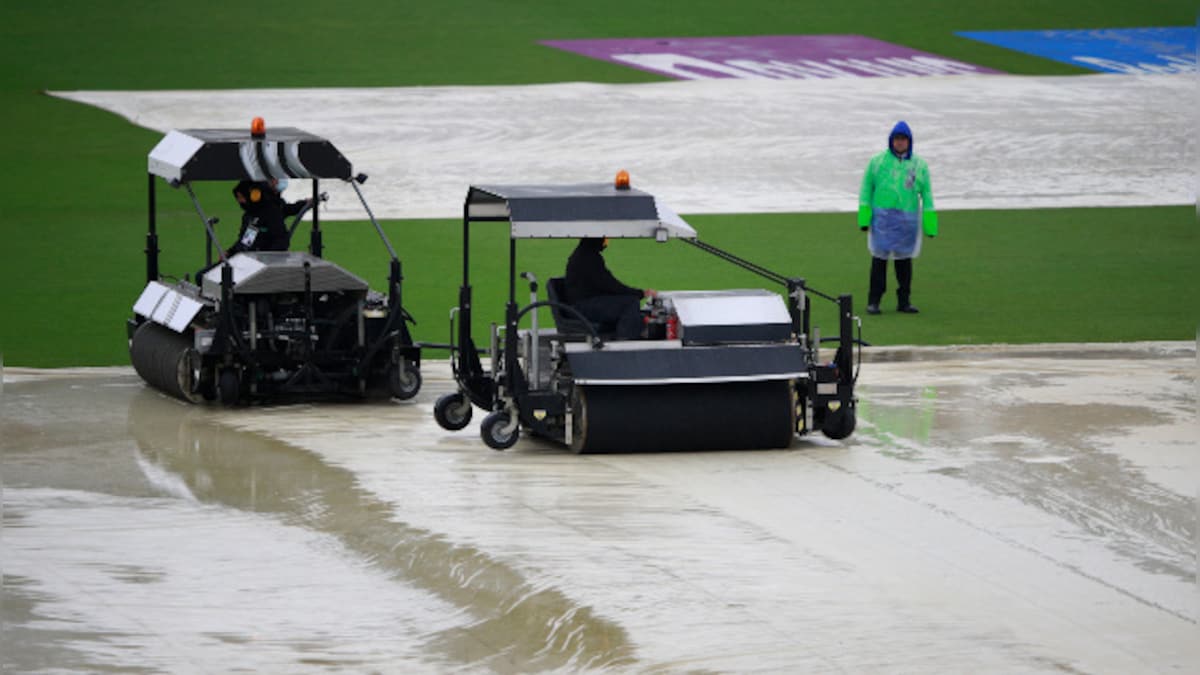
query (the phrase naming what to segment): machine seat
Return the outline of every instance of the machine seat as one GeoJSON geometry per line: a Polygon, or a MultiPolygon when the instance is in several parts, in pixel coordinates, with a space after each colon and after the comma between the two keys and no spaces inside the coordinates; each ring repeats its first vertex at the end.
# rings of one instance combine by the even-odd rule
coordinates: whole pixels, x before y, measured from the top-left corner
{"type": "MultiPolygon", "coordinates": [[[[557,304],[569,304],[566,300],[565,277],[553,277],[548,279],[546,285],[548,300],[555,304],[551,305],[551,312],[559,334],[585,336],[590,334],[585,323],[576,317],[561,309],[557,304]]],[[[606,338],[606,327],[611,334],[612,327],[594,326],[602,338],[606,338]]]]}

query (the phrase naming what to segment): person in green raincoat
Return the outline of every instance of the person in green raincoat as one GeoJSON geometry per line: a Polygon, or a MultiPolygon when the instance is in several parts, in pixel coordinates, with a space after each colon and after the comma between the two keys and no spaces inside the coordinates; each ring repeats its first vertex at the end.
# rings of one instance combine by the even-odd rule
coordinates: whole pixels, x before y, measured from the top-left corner
{"type": "Polygon", "coordinates": [[[899,121],[888,136],[888,149],[872,157],[864,174],[859,199],[858,224],[861,230],[869,232],[868,245],[872,258],[867,313],[880,314],[880,302],[886,289],[887,267],[889,259],[893,261],[897,285],[897,312],[915,314],[919,310],[911,303],[912,261],[920,252],[921,230],[930,238],[938,234],[937,214],[934,208],[929,170],[925,160],[913,154],[913,134],[906,122],[899,121]]]}

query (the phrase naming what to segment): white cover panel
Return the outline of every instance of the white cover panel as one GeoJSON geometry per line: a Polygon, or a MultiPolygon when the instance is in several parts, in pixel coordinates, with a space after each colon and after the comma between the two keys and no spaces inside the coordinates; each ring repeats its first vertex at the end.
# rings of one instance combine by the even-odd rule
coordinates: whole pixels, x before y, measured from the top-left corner
{"type": "MultiPolygon", "coordinates": [[[[263,263],[251,257],[239,253],[232,256],[229,260],[233,273],[233,282],[235,286],[241,281],[265,267],[263,263]]],[[[221,282],[221,265],[217,265],[204,274],[203,278],[219,287],[221,282]]]]}
{"type": "Polygon", "coordinates": [[[133,311],[138,315],[147,318],[151,317],[155,309],[165,294],[169,291],[168,287],[156,281],[151,281],[146,286],[133,307],[133,311]]]}
{"type": "Polygon", "coordinates": [[[160,176],[169,181],[182,179],[182,168],[204,143],[200,140],[172,129],[151,151],[148,160],[148,171],[152,174],[160,176]]]}
{"type": "Polygon", "coordinates": [[[177,332],[183,332],[202,307],[201,303],[173,290],[169,290],[162,299],[151,318],[155,322],[166,326],[177,332]]]}
{"type": "Polygon", "coordinates": [[[792,320],[780,295],[761,289],[745,289],[724,291],[682,291],[664,292],[659,294],[674,305],[681,324],[685,326],[707,326],[773,324],[787,324],[792,320]]]}
{"type": "Polygon", "coordinates": [[[199,312],[203,306],[201,302],[187,296],[159,282],[152,281],[148,283],[136,302],[133,309],[136,314],[168,327],[177,332],[182,332],[199,312]]]}

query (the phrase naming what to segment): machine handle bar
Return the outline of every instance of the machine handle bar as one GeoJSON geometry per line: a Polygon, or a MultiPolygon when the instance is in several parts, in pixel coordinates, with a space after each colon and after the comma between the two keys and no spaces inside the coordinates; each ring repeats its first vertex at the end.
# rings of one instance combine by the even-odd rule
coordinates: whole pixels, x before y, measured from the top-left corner
{"type": "MultiPolygon", "coordinates": [[[[785,276],[739,257],[710,244],[702,242],[697,239],[680,238],[686,243],[758,275],[787,287],[789,278],[785,276]]],[[[804,290],[832,302],[838,302],[837,298],[826,294],[809,287],[805,286],[804,290]]]]}

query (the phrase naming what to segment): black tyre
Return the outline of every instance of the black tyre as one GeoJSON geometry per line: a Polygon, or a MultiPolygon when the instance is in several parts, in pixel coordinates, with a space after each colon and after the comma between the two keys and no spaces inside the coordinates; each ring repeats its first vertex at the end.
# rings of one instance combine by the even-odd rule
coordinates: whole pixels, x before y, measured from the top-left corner
{"type": "Polygon", "coordinates": [[[241,379],[236,369],[229,368],[221,371],[218,378],[217,387],[218,398],[223,405],[230,406],[236,405],[240,399],[241,379]]]}
{"type": "Polygon", "coordinates": [[[392,396],[401,400],[407,400],[416,396],[422,385],[422,377],[417,366],[407,359],[389,368],[388,378],[389,388],[392,396]]]}
{"type": "Polygon", "coordinates": [[[440,426],[446,430],[457,431],[467,426],[471,420],[473,411],[470,401],[460,392],[456,392],[440,396],[434,405],[434,413],[435,419],[440,426]]]}
{"type": "Polygon", "coordinates": [[[217,400],[219,395],[218,388],[218,384],[214,376],[216,372],[211,368],[201,368],[198,383],[198,390],[204,400],[210,403],[217,400]]]}
{"type": "Polygon", "coordinates": [[[511,421],[511,417],[507,411],[495,411],[485,417],[481,424],[480,430],[482,438],[486,445],[495,450],[504,450],[513,446],[519,438],[520,434],[519,424],[513,425],[511,431],[505,432],[511,421]]]}
{"type": "Polygon", "coordinates": [[[585,453],[587,446],[588,417],[587,412],[587,401],[583,386],[576,385],[572,393],[571,406],[573,413],[573,422],[572,437],[568,448],[577,454],[585,453]]]}
{"type": "Polygon", "coordinates": [[[850,406],[844,406],[835,411],[831,410],[826,413],[821,426],[821,432],[830,439],[839,440],[849,437],[856,428],[856,414],[854,408],[850,406]]]}

